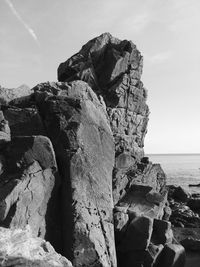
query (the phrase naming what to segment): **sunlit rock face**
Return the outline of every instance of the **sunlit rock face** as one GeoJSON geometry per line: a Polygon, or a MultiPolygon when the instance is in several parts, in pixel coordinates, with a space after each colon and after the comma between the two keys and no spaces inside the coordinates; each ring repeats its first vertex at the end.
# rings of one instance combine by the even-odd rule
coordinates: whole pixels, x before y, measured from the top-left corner
{"type": "Polygon", "coordinates": [[[13,138],[0,152],[1,173],[0,188],[0,226],[12,228],[24,228],[28,223],[31,228],[33,235],[42,237],[52,241],[55,246],[59,246],[60,240],[60,229],[59,220],[57,212],[57,201],[56,199],[57,191],[60,180],[57,169],[57,165],[54,152],[51,141],[46,136],[22,136],[13,138]]]}
{"type": "Polygon", "coordinates": [[[33,267],[72,267],[72,263],[56,252],[49,242],[46,242],[43,238],[33,237],[31,229],[28,224],[24,229],[9,229],[0,227],[0,266],[10,266],[33,267]]]}
{"type": "Polygon", "coordinates": [[[74,81],[67,83],[48,83],[40,84],[34,88],[35,92],[35,99],[45,126],[47,133],[52,141],[55,151],[60,173],[62,180],[62,188],[61,192],[62,198],[61,210],[62,216],[62,231],[64,251],[64,255],[73,260],[73,265],[77,267],[85,266],[90,267],[105,266],[116,266],[116,260],[114,238],[113,211],[112,186],[112,172],[114,165],[114,141],[107,116],[104,102],[99,100],[88,84],[82,81],[74,81]]]}
{"type": "Polygon", "coordinates": [[[115,140],[115,144],[116,156],[128,151],[132,157],[137,159],[143,157],[143,152],[144,138],[146,134],[149,110],[146,101],[147,93],[142,83],[141,78],[143,63],[143,59],[140,53],[132,42],[127,40],[121,41],[119,39],[112,37],[109,33],[105,33],[85,44],[79,52],[60,65],[58,69],[58,80],[63,81],[82,80],[87,82],[98,95],[102,95],[106,104],[111,126],[115,140]]]}
{"type": "MultiPolygon", "coordinates": [[[[15,244],[18,238],[24,248],[23,239],[28,246],[23,252],[40,254],[52,259],[47,243],[43,241],[34,241],[32,236],[25,234],[28,223],[34,237],[43,237],[51,243],[57,251],[72,261],[74,267],[128,267],[133,266],[162,267],[166,259],[171,259],[167,267],[178,266],[183,267],[185,258],[184,249],[174,240],[169,219],[171,210],[167,201],[166,177],[160,165],[151,163],[144,155],[144,139],[147,129],[149,110],[146,103],[147,93],[141,80],[143,64],[141,55],[134,44],[130,41],[115,38],[106,32],[85,44],[79,52],[60,65],[58,69],[58,82],[50,82],[40,83],[30,90],[24,88],[10,91],[0,88],[0,101],[1,105],[0,122],[0,226],[8,227],[9,236],[14,236],[11,243],[15,244]],[[32,241],[38,246],[29,247],[32,241]]],[[[26,255],[18,259],[11,250],[4,257],[8,265],[33,266],[70,266],[69,262],[55,255],[54,262],[45,261],[42,257],[39,262],[33,258],[27,260],[26,255]]],[[[4,231],[0,229],[0,240],[4,249],[7,241],[1,238],[4,231]]],[[[18,244],[16,252],[21,253],[18,244]]]]}

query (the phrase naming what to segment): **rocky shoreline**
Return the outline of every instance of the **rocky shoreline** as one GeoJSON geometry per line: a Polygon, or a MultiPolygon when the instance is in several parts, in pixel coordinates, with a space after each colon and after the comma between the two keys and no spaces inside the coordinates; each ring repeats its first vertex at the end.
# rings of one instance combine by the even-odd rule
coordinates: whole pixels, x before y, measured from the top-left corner
{"type": "Polygon", "coordinates": [[[186,258],[184,246],[188,250],[191,240],[183,241],[177,238],[178,228],[199,227],[199,219],[197,215],[198,198],[189,195],[181,189],[167,187],[165,174],[160,165],[150,162],[144,153],[144,140],[147,130],[149,109],[146,103],[147,93],[141,80],[143,65],[143,59],[135,44],[126,40],[121,41],[107,32],[85,43],[79,52],[58,66],[58,81],[40,83],[31,89],[26,87],[12,89],[0,88],[0,176],[0,252],[2,260],[0,266],[32,266],[117,267],[184,267],[186,258]]]}

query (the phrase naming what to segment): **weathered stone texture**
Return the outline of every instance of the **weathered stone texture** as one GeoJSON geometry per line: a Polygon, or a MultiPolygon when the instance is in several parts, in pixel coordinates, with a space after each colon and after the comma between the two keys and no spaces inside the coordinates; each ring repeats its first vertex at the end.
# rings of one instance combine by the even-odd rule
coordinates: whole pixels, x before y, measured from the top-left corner
{"type": "Polygon", "coordinates": [[[18,267],[16,266],[25,267],[72,267],[72,263],[59,254],[55,252],[54,248],[47,242],[41,238],[37,238],[33,236],[30,228],[28,225],[23,229],[8,229],[0,227],[0,266],[13,266],[18,267]]]}
{"type": "Polygon", "coordinates": [[[112,135],[106,115],[105,105],[100,102],[95,94],[85,82],[80,81],[76,81],[71,83],[51,83],[41,84],[34,88],[35,92],[35,98],[40,110],[47,132],[53,143],[62,179],[62,204],[63,228],[62,232],[64,241],[64,255],[73,260],[74,266],[116,266],[113,219],[112,211],[113,207],[112,194],[112,171],[114,164],[114,143],[112,135]]]}
{"type": "Polygon", "coordinates": [[[9,104],[12,100],[16,101],[16,103],[21,101],[22,99],[27,97],[31,95],[32,91],[27,85],[21,85],[20,87],[16,88],[5,88],[0,86],[0,104],[9,104]]]}
{"type": "Polygon", "coordinates": [[[128,151],[133,157],[140,158],[143,156],[143,143],[146,132],[149,111],[146,102],[147,94],[140,79],[141,78],[143,62],[142,57],[140,53],[132,42],[127,40],[121,41],[116,38],[112,37],[109,33],[105,33],[84,45],[80,51],[65,62],[60,64],[58,71],[58,80],[61,81],[82,80],[87,82],[96,93],[102,95],[105,101],[113,133],[115,139],[116,155],[128,151]]]}
{"type": "Polygon", "coordinates": [[[21,136],[42,135],[46,135],[45,132],[44,126],[41,118],[36,107],[26,108],[11,107],[12,106],[6,107],[2,107],[5,119],[8,121],[12,136],[21,136]]]}
{"type": "Polygon", "coordinates": [[[29,224],[34,236],[38,236],[45,237],[49,240],[53,241],[54,245],[57,246],[56,242],[60,243],[59,236],[60,236],[59,221],[56,215],[56,201],[54,198],[55,191],[59,181],[57,170],[57,166],[54,153],[51,142],[47,137],[39,136],[33,137],[19,137],[13,138],[11,142],[2,150],[0,155],[1,163],[0,200],[0,226],[15,228],[22,228],[29,224]]]}

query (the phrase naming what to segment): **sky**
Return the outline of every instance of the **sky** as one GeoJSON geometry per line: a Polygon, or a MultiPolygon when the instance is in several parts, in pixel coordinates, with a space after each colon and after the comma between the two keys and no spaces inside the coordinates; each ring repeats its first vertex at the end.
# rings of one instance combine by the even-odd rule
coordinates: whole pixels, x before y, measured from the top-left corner
{"type": "Polygon", "coordinates": [[[133,40],[144,57],[144,64],[142,80],[148,91],[148,103],[150,111],[148,130],[145,140],[145,153],[200,153],[200,44],[200,0],[194,0],[72,0],[0,0],[0,85],[9,88],[26,84],[32,87],[40,82],[57,80],[57,69],[58,65],[80,50],[81,46],[91,39],[105,32],[109,32],[120,39],[133,40]]]}

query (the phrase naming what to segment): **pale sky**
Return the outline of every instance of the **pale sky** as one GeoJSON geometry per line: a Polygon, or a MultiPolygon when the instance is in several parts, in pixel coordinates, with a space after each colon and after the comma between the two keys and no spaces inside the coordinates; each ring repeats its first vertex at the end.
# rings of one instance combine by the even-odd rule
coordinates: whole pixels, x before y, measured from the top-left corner
{"type": "Polygon", "coordinates": [[[72,0],[0,0],[0,84],[5,87],[17,87],[22,84],[33,86],[40,82],[57,80],[57,68],[59,64],[75,53],[79,51],[82,45],[92,38],[104,32],[109,32],[116,37],[133,41],[144,56],[144,66],[142,79],[148,91],[148,103],[151,112],[145,144],[145,153],[200,153],[200,25],[200,0],[194,0],[72,0]]]}

